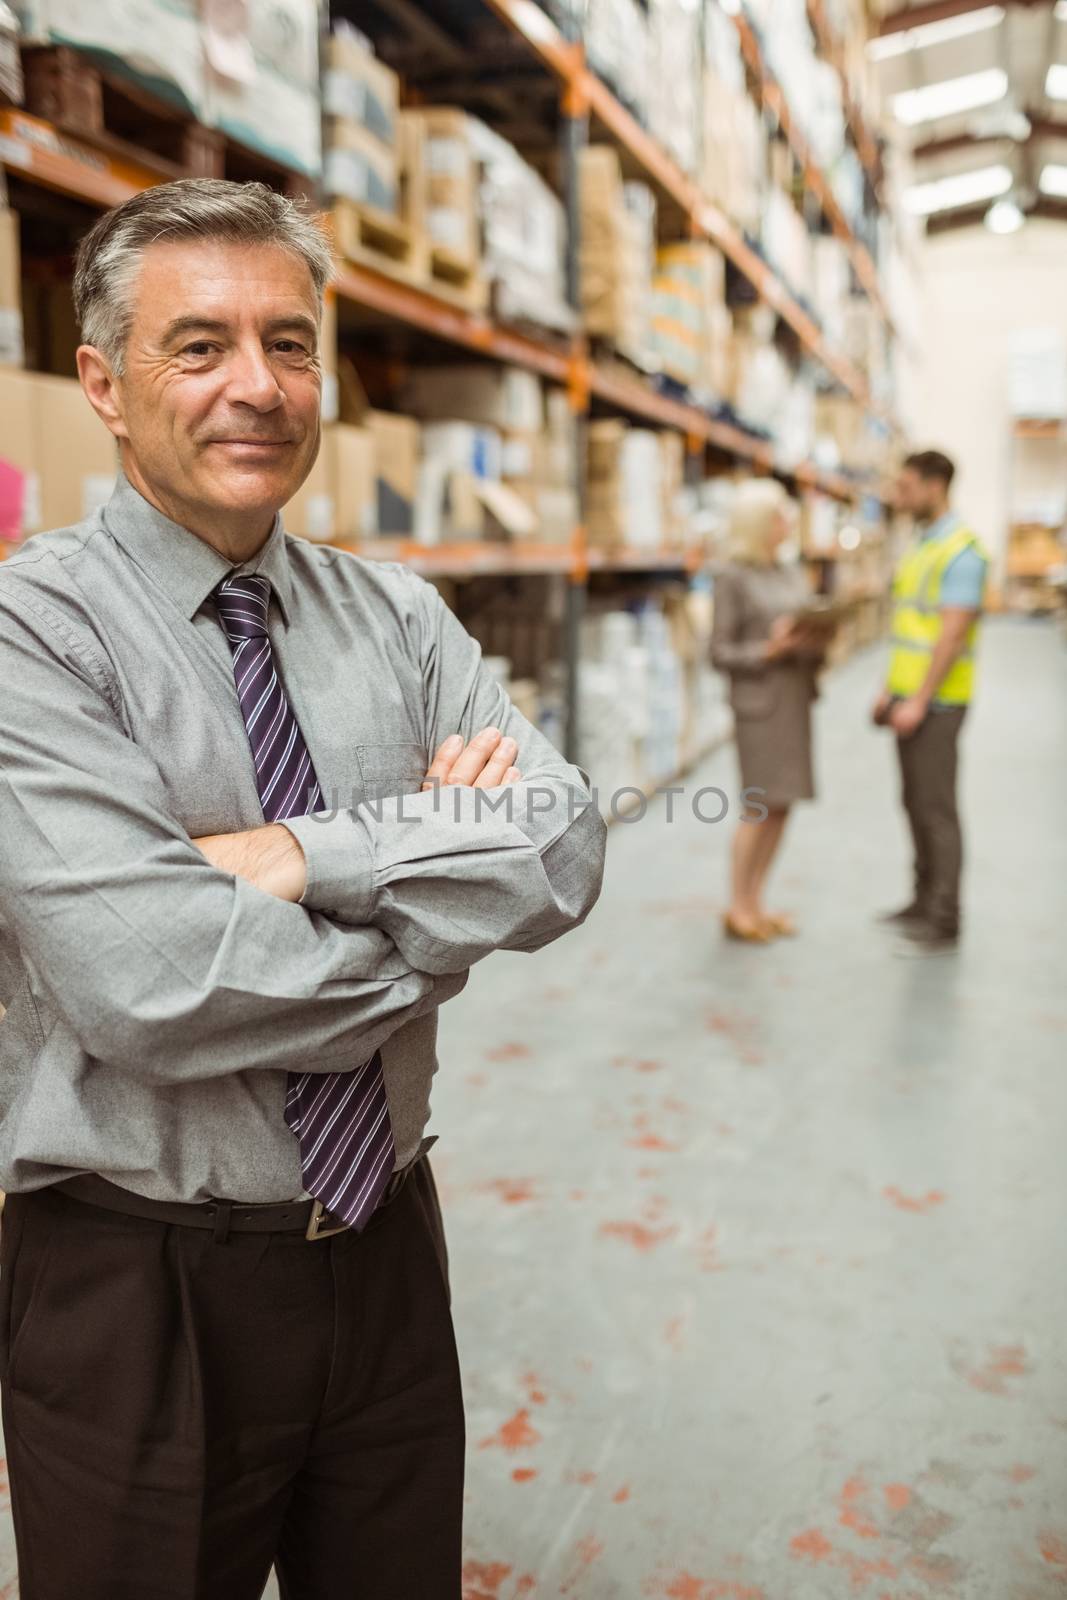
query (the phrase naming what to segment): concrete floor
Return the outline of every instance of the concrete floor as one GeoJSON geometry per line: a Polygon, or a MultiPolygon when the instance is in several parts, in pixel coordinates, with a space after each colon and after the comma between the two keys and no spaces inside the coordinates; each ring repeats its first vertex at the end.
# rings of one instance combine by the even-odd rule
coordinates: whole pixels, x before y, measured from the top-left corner
{"type": "MultiPolygon", "coordinates": [[[[966,940],[958,954],[915,960],[871,917],[906,898],[905,848],[890,741],[864,724],[880,661],[861,656],[831,678],[818,714],[822,801],[797,813],[778,878],[776,901],[796,910],[803,937],[764,949],[724,944],[718,930],[730,826],[697,823],[683,798],[670,825],[661,799],[642,822],[613,829],[604,898],[582,931],[535,957],[497,956],[445,1012],[434,1124],[468,1402],[470,1448],[464,1600],[865,1600],[1047,1600],[1067,1594],[1067,994],[1064,980],[1067,913],[1067,649],[1049,626],[1000,619],[987,626],[980,700],[967,731],[964,787],[969,846],[966,940]]],[[[721,751],[688,784],[736,790],[732,750],[721,751]]],[[[0,1598],[15,1596],[9,1538],[0,1565],[0,1598]]]]}

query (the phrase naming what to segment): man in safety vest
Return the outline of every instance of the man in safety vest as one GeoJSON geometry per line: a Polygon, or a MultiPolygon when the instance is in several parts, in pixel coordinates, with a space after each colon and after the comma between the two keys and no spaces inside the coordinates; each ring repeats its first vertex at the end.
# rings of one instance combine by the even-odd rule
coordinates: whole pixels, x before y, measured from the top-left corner
{"type": "Polygon", "coordinates": [[[977,638],[989,561],[977,536],[950,507],[949,498],[955,467],[942,452],[927,451],[907,457],[898,480],[898,507],[915,518],[917,537],[898,563],[893,588],[892,648],[885,688],[874,708],[874,721],[896,732],[902,779],[902,797],[915,844],[915,887],[912,902],[886,919],[927,950],[949,948],[958,938],[962,845],[956,791],[959,734],[973,690],[977,638]]]}

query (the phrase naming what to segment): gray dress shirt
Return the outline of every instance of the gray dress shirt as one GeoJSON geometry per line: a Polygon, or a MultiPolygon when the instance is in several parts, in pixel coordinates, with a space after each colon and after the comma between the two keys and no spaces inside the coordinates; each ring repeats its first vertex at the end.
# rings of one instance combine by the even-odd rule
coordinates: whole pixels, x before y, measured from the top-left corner
{"type": "Polygon", "coordinates": [[[514,708],[481,663],[479,649],[430,585],[399,564],[374,563],[287,535],[279,518],[259,554],[240,568],[156,511],[122,477],[107,508],[76,526],[36,536],[0,566],[0,1002],[0,1187],[19,1192],[88,1171],[149,1197],[193,1202],[220,1195],[251,1203],[291,1198],[302,1190],[297,1144],[282,1118],[287,1070],[328,1072],[360,1064],[380,1047],[399,1167],[417,1152],[429,1113],[438,1006],[463,988],[469,966],[497,948],[533,951],[582,921],[599,894],[605,833],[585,780],[514,708]],[[276,661],[322,787],[326,810],[287,822],[306,852],[307,890],[292,905],[210,865],[191,838],[261,826],[263,818],[228,645],[210,596],[232,570],[262,572],[273,584],[269,625],[276,661]],[[513,789],[419,791],[434,749],[452,732],[469,737],[490,723],[517,739],[523,782],[513,789]]]}

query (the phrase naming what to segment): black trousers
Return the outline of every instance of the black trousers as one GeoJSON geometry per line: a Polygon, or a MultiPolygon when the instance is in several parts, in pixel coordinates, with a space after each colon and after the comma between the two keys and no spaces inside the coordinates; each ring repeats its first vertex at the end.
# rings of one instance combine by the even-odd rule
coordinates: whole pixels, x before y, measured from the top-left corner
{"type": "Polygon", "coordinates": [[[931,924],[944,934],[954,934],[959,930],[962,839],[957,800],[958,744],[966,707],[930,711],[913,735],[897,740],[902,782],[902,801],[908,817],[914,844],[915,870],[914,900],[931,924]]]}
{"type": "Polygon", "coordinates": [[[211,1233],[104,1210],[49,1190],[7,1197],[0,1240],[0,1380],[22,1600],[259,1600],[274,1563],[285,1600],[460,1600],[464,1422],[440,1215],[430,1167],[425,1159],[363,1232],[307,1242],[301,1233],[234,1233],[218,1244],[211,1233]]]}

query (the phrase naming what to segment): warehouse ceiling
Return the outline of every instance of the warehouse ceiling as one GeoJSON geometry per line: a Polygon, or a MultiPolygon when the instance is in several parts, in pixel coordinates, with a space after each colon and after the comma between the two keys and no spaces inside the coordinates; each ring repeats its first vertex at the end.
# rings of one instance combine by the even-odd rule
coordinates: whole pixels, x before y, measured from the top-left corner
{"type": "Polygon", "coordinates": [[[913,174],[905,203],[933,229],[981,220],[995,202],[1001,203],[991,225],[1001,217],[1010,231],[1013,209],[1067,218],[1067,2],[986,4],[978,0],[922,0],[913,6],[885,10],[869,47],[890,123],[912,155],[913,174]]]}

